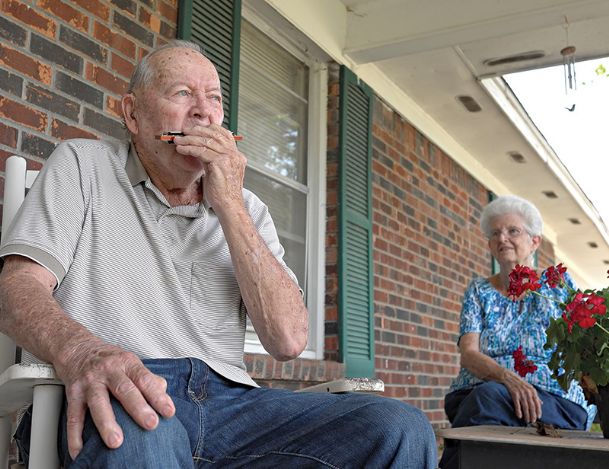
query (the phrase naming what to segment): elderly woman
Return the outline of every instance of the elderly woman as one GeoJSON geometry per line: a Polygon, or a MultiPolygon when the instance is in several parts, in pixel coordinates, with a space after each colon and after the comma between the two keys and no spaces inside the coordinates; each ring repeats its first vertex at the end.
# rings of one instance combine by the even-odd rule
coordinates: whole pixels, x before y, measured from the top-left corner
{"type": "MultiPolygon", "coordinates": [[[[461,356],[461,369],[445,398],[445,411],[453,427],[487,425],[524,426],[537,420],[564,429],[586,429],[594,417],[595,406],[588,406],[582,390],[576,382],[572,382],[569,391],[565,393],[546,366],[552,352],[544,349],[546,338],[545,331],[551,317],[558,317],[561,313],[556,302],[533,294],[524,295],[514,301],[508,297],[509,274],[517,264],[533,267],[533,255],[541,243],[542,221],[539,211],[532,203],[515,196],[504,196],[496,199],[484,208],[481,218],[481,227],[488,240],[489,251],[499,264],[499,273],[487,278],[474,278],[465,292],[460,321],[460,337],[458,343],[461,356]],[[536,370],[522,377],[515,372],[513,353],[521,346],[525,356],[537,366],[536,370]]],[[[444,469],[457,467],[455,447],[448,440],[440,465],[444,469]]],[[[567,295],[559,289],[551,289],[544,285],[538,293],[562,301],[567,295]]],[[[565,273],[566,282],[574,288],[573,280],[565,273]]]]}

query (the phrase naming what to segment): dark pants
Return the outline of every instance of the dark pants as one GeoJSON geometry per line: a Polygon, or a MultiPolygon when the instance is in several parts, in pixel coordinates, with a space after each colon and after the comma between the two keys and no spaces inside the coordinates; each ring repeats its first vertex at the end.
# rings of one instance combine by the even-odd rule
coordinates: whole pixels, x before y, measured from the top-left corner
{"type": "MultiPolygon", "coordinates": [[[[517,426],[526,426],[526,422],[516,417],[511,396],[505,386],[494,381],[490,381],[476,386],[470,389],[457,391],[447,394],[445,398],[445,411],[453,428],[469,426],[488,425],[517,426]]],[[[570,401],[540,389],[536,388],[542,403],[542,416],[540,420],[544,423],[553,425],[558,428],[572,430],[584,430],[587,419],[587,413],[582,407],[570,401]]],[[[457,442],[450,440],[445,440],[445,447],[440,463],[442,469],[458,469],[457,442]]]]}

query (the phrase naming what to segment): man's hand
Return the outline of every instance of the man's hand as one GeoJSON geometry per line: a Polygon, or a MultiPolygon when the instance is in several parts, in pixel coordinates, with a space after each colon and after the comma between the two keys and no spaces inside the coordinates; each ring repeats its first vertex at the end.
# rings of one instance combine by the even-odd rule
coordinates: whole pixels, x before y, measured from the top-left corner
{"type": "Polygon", "coordinates": [[[212,124],[208,127],[200,126],[184,129],[185,137],[175,137],[176,151],[181,154],[196,157],[206,163],[203,187],[205,199],[213,206],[216,211],[234,203],[241,207],[243,206],[242,192],[244,175],[247,159],[237,148],[232,133],[216,124],[212,124]]]}
{"type": "Polygon", "coordinates": [[[528,423],[533,423],[542,417],[542,403],[536,390],[533,386],[522,379],[510,371],[506,369],[505,377],[502,382],[508,390],[513,400],[515,413],[518,418],[523,419],[528,423]]]}
{"type": "Polygon", "coordinates": [[[149,430],[155,429],[159,422],[159,414],[167,419],[175,414],[174,404],[166,392],[167,384],[164,379],[150,372],[135,355],[96,339],[80,343],[62,357],[61,364],[54,364],[58,374],[65,384],[67,399],[67,426],[68,448],[72,459],[76,458],[83,445],[82,436],[86,413],[88,409],[104,443],[110,448],[118,448],[123,443],[123,433],[116,421],[109,397],[114,396],[122,405],[127,413],[144,429],[149,430]]]}

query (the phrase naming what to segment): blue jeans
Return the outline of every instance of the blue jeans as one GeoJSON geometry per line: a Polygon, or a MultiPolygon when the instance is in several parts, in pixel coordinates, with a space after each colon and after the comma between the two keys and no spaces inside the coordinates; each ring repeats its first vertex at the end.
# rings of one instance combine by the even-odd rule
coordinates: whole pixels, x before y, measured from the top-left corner
{"type": "MultiPolygon", "coordinates": [[[[455,391],[446,395],[445,400],[445,411],[453,428],[469,426],[485,425],[526,426],[526,422],[522,419],[518,419],[515,414],[513,402],[508,390],[504,385],[493,381],[488,381],[473,388],[455,391]]],[[[542,416],[540,420],[544,423],[553,425],[558,428],[572,430],[584,430],[587,419],[587,413],[582,407],[568,400],[540,389],[536,388],[539,397],[542,401],[542,416]]],[[[441,469],[456,469],[458,466],[456,441],[446,440],[440,464],[441,469]]]]}
{"type": "Polygon", "coordinates": [[[89,416],[83,434],[84,448],[73,462],[67,451],[65,412],[62,412],[59,443],[61,459],[65,468],[158,469],[178,469],[214,467],[281,468],[384,468],[388,467],[420,469],[436,467],[436,444],[433,431],[425,415],[418,409],[393,399],[362,394],[295,393],[287,390],[249,387],[226,380],[198,359],[156,359],[143,361],[149,369],[167,380],[169,393],[176,405],[176,416],[161,420],[156,430],[144,431],[125,412],[117,402],[113,402],[117,420],[125,435],[123,446],[113,451],[103,444],[89,416]]]}

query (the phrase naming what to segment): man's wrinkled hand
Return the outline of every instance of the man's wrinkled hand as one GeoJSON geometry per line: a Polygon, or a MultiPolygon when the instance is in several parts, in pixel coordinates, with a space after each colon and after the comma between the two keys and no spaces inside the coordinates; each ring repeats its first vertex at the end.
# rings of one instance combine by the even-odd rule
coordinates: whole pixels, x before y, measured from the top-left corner
{"type": "Polygon", "coordinates": [[[82,435],[87,409],[104,442],[109,448],[118,448],[122,444],[124,437],[122,430],[116,421],[111,404],[111,397],[115,398],[132,418],[144,429],[153,430],[159,424],[159,414],[167,419],[175,414],[175,407],[170,397],[166,392],[167,384],[164,379],[150,372],[136,355],[98,340],[88,340],[74,347],[70,353],[65,354],[60,364],[55,364],[56,371],[65,385],[67,400],[67,432],[69,453],[74,460],[83,447],[82,435]]]}
{"type": "Polygon", "coordinates": [[[174,142],[178,153],[198,158],[205,163],[204,190],[206,200],[215,208],[221,208],[226,205],[235,202],[243,206],[242,193],[243,183],[247,159],[237,148],[233,135],[230,131],[216,124],[212,124],[208,126],[200,126],[184,129],[185,136],[176,138],[174,142]]]}

